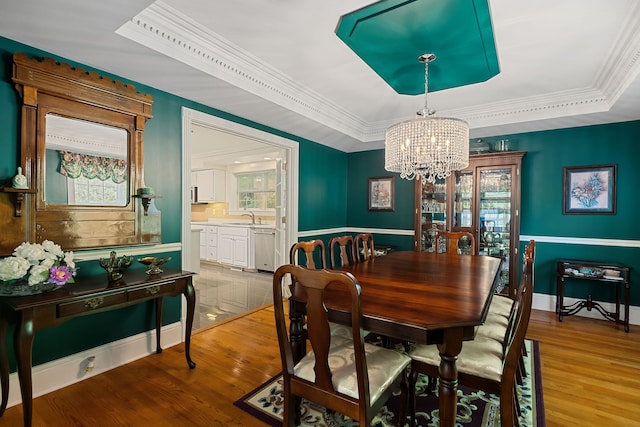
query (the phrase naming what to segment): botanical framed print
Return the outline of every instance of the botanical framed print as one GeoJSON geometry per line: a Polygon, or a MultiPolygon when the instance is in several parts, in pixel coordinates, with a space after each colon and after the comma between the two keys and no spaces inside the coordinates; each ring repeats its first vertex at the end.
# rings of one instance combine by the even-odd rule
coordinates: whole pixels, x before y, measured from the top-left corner
{"type": "Polygon", "coordinates": [[[569,167],[564,167],[563,188],[563,214],[616,214],[616,179],[617,165],[612,164],[610,165],[597,165],[591,166],[569,167]]]}
{"type": "Polygon", "coordinates": [[[395,187],[395,179],[392,175],[391,177],[377,177],[369,178],[368,193],[368,207],[369,211],[393,211],[395,206],[395,193],[394,195],[395,187]]]}

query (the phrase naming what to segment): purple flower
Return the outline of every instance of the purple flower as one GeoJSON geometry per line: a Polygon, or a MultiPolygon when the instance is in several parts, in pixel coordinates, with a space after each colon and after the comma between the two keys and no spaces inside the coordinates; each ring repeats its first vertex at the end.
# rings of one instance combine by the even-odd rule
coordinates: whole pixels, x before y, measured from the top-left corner
{"type": "Polygon", "coordinates": [[[60,286],[65,284],[71,278],[72,274],[67,266],[53,266],[50,270],[49,282],[60,286]]]}

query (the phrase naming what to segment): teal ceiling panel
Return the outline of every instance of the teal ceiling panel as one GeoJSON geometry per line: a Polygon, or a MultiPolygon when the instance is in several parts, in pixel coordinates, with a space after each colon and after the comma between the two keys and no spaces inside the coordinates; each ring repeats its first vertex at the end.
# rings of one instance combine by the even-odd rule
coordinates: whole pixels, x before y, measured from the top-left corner
{"type": "Polygon", "coordinates": [[[382,0],[340,17],[335,33],[350,48],[399,94],[415,95],[424,93],[424,65],[417,60],[423,53],[434,53],[437,59],[429,65],[429,92],[467,85],[485,81],[500,73],[493,32],[488,0],[382,0]]]}

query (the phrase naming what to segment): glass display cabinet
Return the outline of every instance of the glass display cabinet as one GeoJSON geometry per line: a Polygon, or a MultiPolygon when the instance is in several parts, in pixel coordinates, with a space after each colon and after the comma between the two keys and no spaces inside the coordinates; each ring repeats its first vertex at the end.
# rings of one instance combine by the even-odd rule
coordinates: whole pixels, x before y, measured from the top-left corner
{"type": "Polygon", "coordinates": [[[517,281],[518,262],[521,162],[526,152],[522,151],[505,152],[470,155],[469,165],[466,169],[452,173],[448,179],[422,185],[421,181],[416,181],[415,232],[414,246],[416,250],[431,252],[435,250],[435,236],[438,231],[469,231],[475,236],[477,255],[499,257],[504,260],[501,276],[501,292],[513,295],[517,281]]]}

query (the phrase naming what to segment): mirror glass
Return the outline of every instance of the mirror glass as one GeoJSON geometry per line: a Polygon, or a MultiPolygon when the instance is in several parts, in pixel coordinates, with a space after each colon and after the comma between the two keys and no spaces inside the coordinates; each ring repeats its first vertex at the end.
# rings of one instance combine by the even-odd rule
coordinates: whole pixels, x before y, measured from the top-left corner
{"type": "Polygon", "coordinates": [[[45,190],[44,195],[46,204],[101,206],[126,206],[129,202],[129,184],[128,133],[125,129],[82,120],[69,118],[47,113],[45,117],[45,190]]]}

